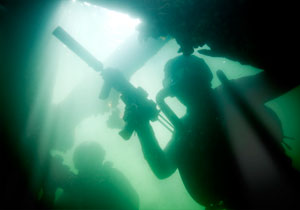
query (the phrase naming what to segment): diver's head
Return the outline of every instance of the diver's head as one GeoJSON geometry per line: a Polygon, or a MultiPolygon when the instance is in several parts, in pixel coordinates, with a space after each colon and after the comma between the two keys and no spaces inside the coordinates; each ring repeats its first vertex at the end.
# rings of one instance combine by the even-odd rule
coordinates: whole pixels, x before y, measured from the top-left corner
{"type": "Polygon", "coordinates": [[[165,77],[163,81],[163,87],[169,91],[169,96],[174,96],[178,98],[182,103],[186,105],[189,103],[194,102],[196,98],[203,97],[211,90],[211,83],[213,76],[209,68],[203,59],[197,57],[192,55],[188,56],[183,55],[174,58],[168,61],[165,66],[165,77]]]}
{"type": "Polygon", "coordinates": [[[105,155],[105,151],[104,150],[98,143],[94,142],[85,142],[80,145],[76,148],[73,156],[73,160],[75,168],[81,173],[86,173],[93,172],[99,169],[99,168],[103,163],[105,155]]]}

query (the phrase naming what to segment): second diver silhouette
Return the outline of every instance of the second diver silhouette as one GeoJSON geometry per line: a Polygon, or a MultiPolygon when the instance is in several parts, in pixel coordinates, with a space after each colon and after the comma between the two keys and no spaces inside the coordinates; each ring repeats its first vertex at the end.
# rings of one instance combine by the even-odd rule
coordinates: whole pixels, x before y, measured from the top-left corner
{"type": "Polygon", "coordinates": [[[139,208],[139,199],[136,192],[122,173],[112,167],[112,164],[108,162],[104,162],[105,152],[99,144],[94,142],[88,142],[80,145],[76,148],[73,156],[73,160],[75,167],[78,171],[78,174],[70,177],[61,187],[63,190],[62,194],[54,204],[55,208],[64,209],[128,209],[133,210],[139,208]]]}

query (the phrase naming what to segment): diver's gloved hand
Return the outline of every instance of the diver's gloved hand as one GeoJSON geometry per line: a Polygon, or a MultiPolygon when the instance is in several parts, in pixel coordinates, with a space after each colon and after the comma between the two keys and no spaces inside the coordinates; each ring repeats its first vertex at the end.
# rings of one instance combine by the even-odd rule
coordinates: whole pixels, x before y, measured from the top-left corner
{"type": "Polygon", "coordinates": [[[140,107],[135,104],[128,104],[130,105],[126,105],[124,114],[123,119],[125,122],[126,123],[130,123],[134,125],[136,127],[142,124],[146,123],[150,121],[150,118],[146,110],[141,107],[140,107]]]}
{"type": "Polygon", "coordinates": [[[121,99],[124,103],[126,105],[124,114],[123,119],[125,122],[125,127],[119,134],[125,139],[129,139],[133,132],[135,130],[148,124],[150,120],[153,121],[157,120],[159,112],[159,111],[156,107],[156,103],[153,101],[147,98],[147,94],[148,95],[146,91],[139,87],[137,88],[132,89],[127,93],[120,96],[121,99]]]}
{"type": "Polygon", "coordinates": [[[118,133],[126,140],[128,140],[131,136],[133,132],[146,124],[148,124],[150,120],[149,113],[146,112],[148,111],[140,107],[135,104],[127,104],[125,108],[123,119],[125,121],[125,125],[123,129],[118,133]]]}

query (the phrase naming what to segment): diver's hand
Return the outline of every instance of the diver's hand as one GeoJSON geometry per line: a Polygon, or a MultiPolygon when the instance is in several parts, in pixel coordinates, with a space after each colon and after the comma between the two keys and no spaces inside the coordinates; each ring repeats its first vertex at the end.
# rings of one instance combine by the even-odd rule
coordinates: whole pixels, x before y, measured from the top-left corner
{"type": "Polygon", "coordinates": [[[146,110],[143,109],[135,104],[129,104],[131,105],[126,105],[124,114],[123,119],[126,122],[124,123],[129,123],[133,125],[135,126],[133,127],[138,127],[139,125],[144,124],[150,121],[148,114],[147,112],[146,114],[146,110]]]}
{"type": "Polygon", "coordinates": [[[130,105],[126,105],[124,114],[123,119],[125,121],[125,125],[123,129],[119,132],[120,136],[122,136],[123,139],[128,140],[131,136],[134,131],[140,130],[141,127],[144,127],[144,125],[149,124],[150,119],[149,118],[147,113],[138,106],[135,104],[128,104],[130,105]]]}

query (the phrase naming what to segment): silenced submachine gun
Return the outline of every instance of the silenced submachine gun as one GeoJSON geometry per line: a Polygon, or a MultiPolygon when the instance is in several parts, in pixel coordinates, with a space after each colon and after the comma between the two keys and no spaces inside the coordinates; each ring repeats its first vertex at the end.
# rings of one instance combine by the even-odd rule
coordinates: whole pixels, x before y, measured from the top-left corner
{"type": "MultiPolygon", "coordinates": [[[[158,118],[160,116],[166,121],[159,113],[159,112],[154,101],[147,99],[147,93],[140,87],[136,88],[129,82],[121,72],[115,69],[108,68],[106,69],[103,68],[103,64],[99,61],[92,55],[81,45],[74,39],[61,27],[57,27],[53,32],[53,35],[61,41],[67,47],[84,61],[97,72],[100,72],[104,80],[104,84],[100,94],[100,99],[106,99],[109,95],[111,88],[112,88],[121,93],[120,97],[127,107],[138,107],[139,110],[142,110],[143,116],[144,117],[152,121],[159,120],[164,126],[170,130],[168,126],[158,118]]],[[[125,121],[125,125],[123,129],[119,133],[123,139],[128,140],[131,136],[134,131],[137,124],[134,119],[128,118],[126,116],[123,118],[125,121]]]]}

